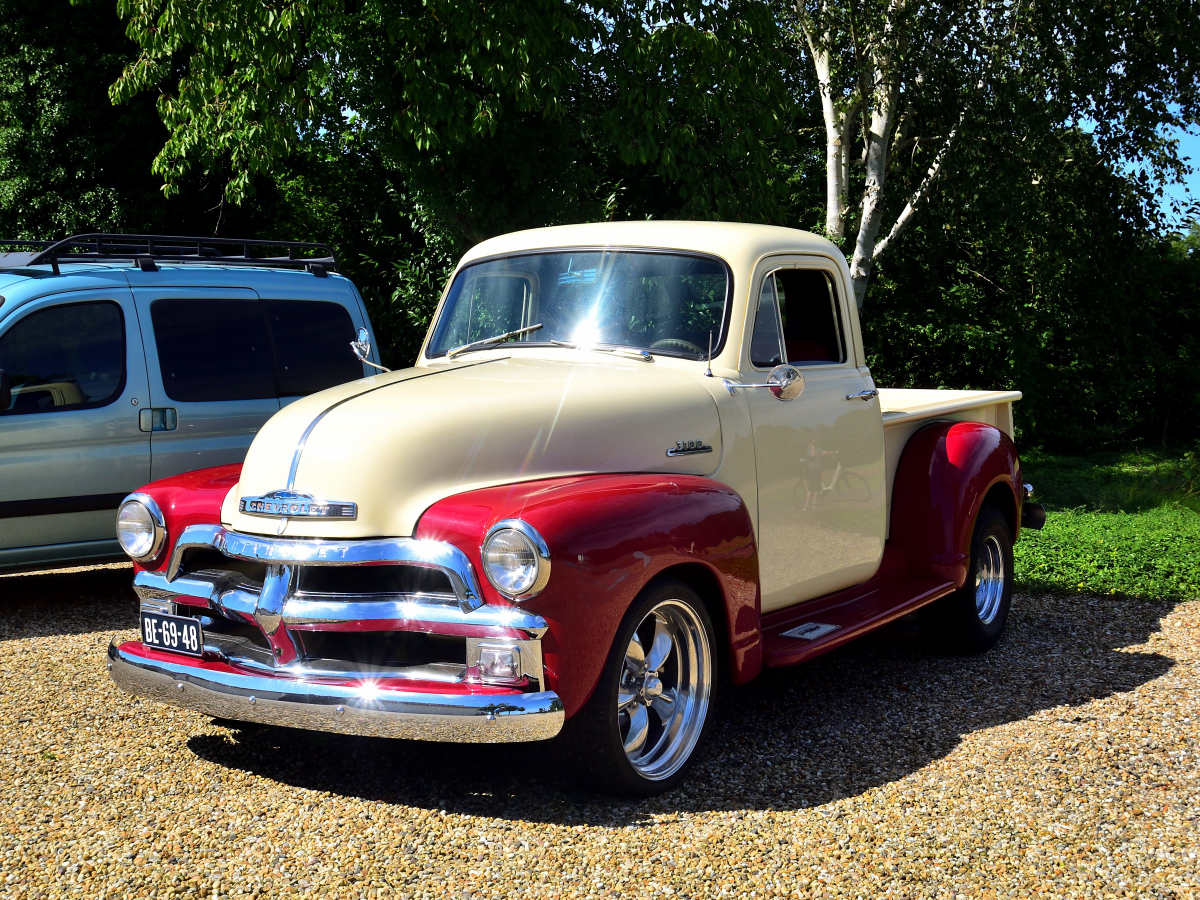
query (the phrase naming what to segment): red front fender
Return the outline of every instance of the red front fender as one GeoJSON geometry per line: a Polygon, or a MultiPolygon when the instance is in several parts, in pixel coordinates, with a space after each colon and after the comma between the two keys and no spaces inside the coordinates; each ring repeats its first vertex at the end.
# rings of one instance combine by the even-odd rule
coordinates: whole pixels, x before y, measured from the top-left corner
{"type": "Polygon", "coordinates": [[[500,486],[468,492],[441,500],[425,512],[416,529],[416,537],[452,542],[466,553],[479,573],[488,603],[511,604],[484,579],[480,551],[488,527],[505,518],[521,518],[536,529],[549,545],[552,575],[543,593],[519,605],[546,618],[550,629],[542,644],[550,684],[563,700],[568,717],[591,696],[624,613],[645,584],[670,568],[685,578],[717,588],[709,593],[710,613],[725,642],[733,681],[743,683],[761,671],[757,553],[750,518],[740,497],[726,486],[705,478],[689,476],[626,475],[573,477],[500,486]]]}
{"type": "Polygon", "coordinates": [[[170,557],[175,541],[185,527],[195,524],[219,524],[221,520],[221,506],[230,489],[238,483],[242,467],[240,463],[193,471],[151,483],[141,488],[139,492],[151,496],[159,506],[164,516],[168,538],[166,544],[156,558],[143,564],[135,564],[135,568],[158,570],[164,568],[170,557]]]}

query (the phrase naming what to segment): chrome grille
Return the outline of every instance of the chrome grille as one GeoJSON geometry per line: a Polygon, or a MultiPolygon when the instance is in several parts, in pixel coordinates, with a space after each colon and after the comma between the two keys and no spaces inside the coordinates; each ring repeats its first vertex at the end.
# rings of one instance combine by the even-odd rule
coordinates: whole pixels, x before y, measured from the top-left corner
{"type": "Polygon", "coordinates": [[[518,642],[527,658],[530,686],[542,684],[540,640],[546,621],[517,608],[483,605],[473,570],[461,551],[449,544],[408,539],[344,542],[263,538],[230,532],[218,526],[191,526],[182,532],[165,573],[139,572],[134,581],[144,608],[202,616],[206,652],[235,665],[319,677],[388,677],[454,682],[468,678],[472,647],[481,640],[500,637],[518,642]]]}

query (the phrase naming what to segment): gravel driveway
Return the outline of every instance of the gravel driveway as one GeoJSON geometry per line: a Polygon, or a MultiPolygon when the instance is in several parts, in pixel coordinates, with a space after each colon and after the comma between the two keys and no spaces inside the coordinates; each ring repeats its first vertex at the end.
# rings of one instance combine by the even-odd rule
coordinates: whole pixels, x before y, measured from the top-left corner
{"type": "Polygon", "coordinates": [[[726,693],[714,738],[683,789],[648,802],[620,802],[579,792],[558,776],[544,746],[465,746],[394,742],[218,724],[204,716],[123,696],[105,676],[104,649],[113,633],[131,634],[136,623],[127,567],[0,578],[0,895],[15,897],[388,897],[616,896],[1189,897],[1200,895],[1200,679],[1200,602],[1175,606],[1089,597],[1018,597],[1008,633],[996,651],[976,659],[944,659],[923,654],[913,628],[903,624],[799,669],[769,672],[754,685],[726,693]]]}

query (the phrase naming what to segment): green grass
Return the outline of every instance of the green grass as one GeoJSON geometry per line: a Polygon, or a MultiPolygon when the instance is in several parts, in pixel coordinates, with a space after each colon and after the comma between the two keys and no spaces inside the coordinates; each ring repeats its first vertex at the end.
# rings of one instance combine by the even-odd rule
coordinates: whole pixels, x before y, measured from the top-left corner
{"type": "Polygon", "coordinates": [[[1200,599],[1200,445],[1196,450],[1158,451],[1144,450],[1098,452],[1078,457],[1032,451],[1021,456],[1024,478],[1035,485],[1036,499],[1048,506],[1047,526],[1040,532],[1024,531],[1016,549],[1017,585],[1024,590],[1123,595],[1131,597],[1182,600],[1200,599]]]}

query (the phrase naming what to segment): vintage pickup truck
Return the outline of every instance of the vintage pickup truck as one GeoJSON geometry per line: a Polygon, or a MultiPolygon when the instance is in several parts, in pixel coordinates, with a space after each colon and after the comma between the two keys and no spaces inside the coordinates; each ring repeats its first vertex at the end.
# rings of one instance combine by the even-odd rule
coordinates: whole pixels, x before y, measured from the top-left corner
{"type": "Polygon", "coordinates": [[[878,390],[867,367],[846,263],[833,243],[799,230],[725,223],[634,222],[542,228],[487,240],[467,253],[450,279],[415,367],[365,378],[296,401],[266,422],[242,465],[203,470],[152,483],[126,499],[117,516],[121,540],[135,563],[143,640],[114,643],[107,652],[111,676],[124,690],[222,718],[355,734],[448,741],[532,741],[557,737],[573,769],[604,790],[646,796],[677,784],[705,734],[718,685],[747,683],[767,667],[798,664],[923,606],[926,625],[954,650],[977,653],[993,646],[1004,626],[1012,597],[1013,543],[1022,527],[1040,527],[1045,511],[1029,501],[1012,438],[1012,392],[878,390]]]}

